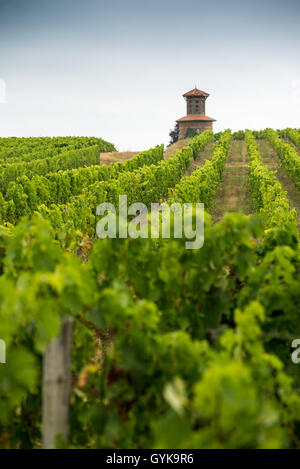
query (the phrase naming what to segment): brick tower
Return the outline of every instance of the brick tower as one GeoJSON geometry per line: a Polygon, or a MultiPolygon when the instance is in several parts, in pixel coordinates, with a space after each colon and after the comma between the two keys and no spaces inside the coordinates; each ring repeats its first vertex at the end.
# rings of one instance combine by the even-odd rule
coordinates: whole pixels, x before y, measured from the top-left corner
{"type": "Polygon", "coordinates": [[[176,121],[179,125],[179,139],[184,138],[188,129],[195,129],[198,134],[208,129],[213,129],[213,125],[214,119],[205,115],[205,103],[207,98],[209,94],[205,92],[200,90],[195,87],[194,89],[182,95],[186,99],[187,107],[187,115],[181,118],[176,121]]]}

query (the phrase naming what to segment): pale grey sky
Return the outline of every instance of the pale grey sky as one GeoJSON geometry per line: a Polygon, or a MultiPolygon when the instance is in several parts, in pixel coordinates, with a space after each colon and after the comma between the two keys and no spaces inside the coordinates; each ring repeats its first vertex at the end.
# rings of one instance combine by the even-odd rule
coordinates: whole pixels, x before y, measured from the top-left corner
{"type": "Polygon", "coordinates": [[[207,101],[207,114],[217,120],[213,127],[217,131],[227,128],[240,129],[299,127],[300,103],[300,65],[299,61],[300,39],[300,2],[295,0],[227,1],[218,0],[208,5],[207,1],[152,0],[152,2],[111,0],[107,2],[100,0],[51,0],[0,0],[0,79],[6,83],[6,102],[0,105],[0,136],[93,135],[102,137],[116,144],[118,150],[141,150],[159,143],[167,143],[169,130],[173,127],[176,119],[185,115],[185,102],[181,95],[195,86],[211,94],[207,101]]]}

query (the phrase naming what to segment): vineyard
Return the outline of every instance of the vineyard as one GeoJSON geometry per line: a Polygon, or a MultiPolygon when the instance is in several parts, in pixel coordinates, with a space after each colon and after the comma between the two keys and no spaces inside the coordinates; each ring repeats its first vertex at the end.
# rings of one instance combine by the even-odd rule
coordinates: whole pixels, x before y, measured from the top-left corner
{"type": "Polygon", "coordinates": [[[210,130],[167,149],[160,145],[118,162],[102,165],[101,154],[117,151],[114,145],[99,138],[72,137],[42,138],[0,138],[0,339],[6,345],[6,363],[0,363],[0,448],[275,448],[298,448],[300,443],[300,365],[292,361],[292,342],[300,337],[299,305],[300,301],[300,129],[271,130],[214,133],[210,130]],[[186,250],[185,239],[135,238],[98,239],[96,235],[97,207],[100,203],[118,204],[119,196],[127,194],[128,204],[142,202],[149,208],[152,203],[205,203],[205,239],[202,249],[186,250]]]}

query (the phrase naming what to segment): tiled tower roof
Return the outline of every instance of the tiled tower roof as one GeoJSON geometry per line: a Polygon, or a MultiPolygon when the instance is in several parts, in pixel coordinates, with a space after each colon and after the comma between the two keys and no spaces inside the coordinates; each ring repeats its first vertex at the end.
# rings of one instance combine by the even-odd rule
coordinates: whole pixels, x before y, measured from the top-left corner
{"type": "Polygon", "coordinates": [[[189,91],[182,95],[185,97],[190,96],[207,96],[205,97],[209,96],[209,94],[196,88],[192,89],[194,90],[189,91]]]}
{"type": "Polygon", "coordinates": [[[216,120],[212,118],[205,115],[194,114],[190,114],[188,115],[183,117],[177,120],[176,122],[191,121],[216,121],[216,120]]]}

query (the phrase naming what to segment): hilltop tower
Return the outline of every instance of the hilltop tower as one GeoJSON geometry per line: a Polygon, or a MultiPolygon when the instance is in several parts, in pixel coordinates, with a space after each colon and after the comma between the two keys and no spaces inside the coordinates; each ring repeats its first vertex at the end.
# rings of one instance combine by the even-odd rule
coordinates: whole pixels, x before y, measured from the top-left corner
{"type": "Polygon", "coordinates": [[[203,132],[208,129],[213,129],[213,122],[217,120],[212,118],[205,115],[205,108],[206,100],[210,94],[200,90],[195,87],[192,91],[187,92],[182,96],[185,98],[187,107],[186,116],[181,118],[176,121],[179,125],[179,139],[184,138],[188,129],[195,129],[199,133],[203,132]]]}

